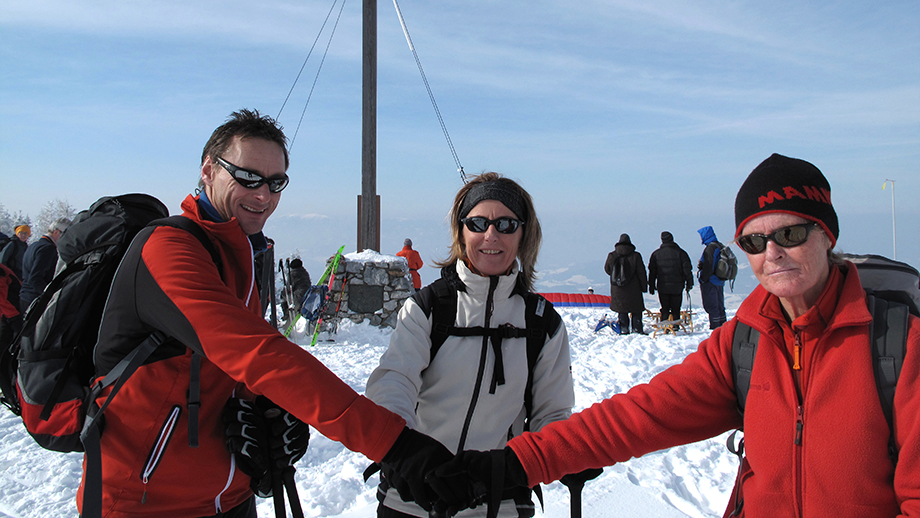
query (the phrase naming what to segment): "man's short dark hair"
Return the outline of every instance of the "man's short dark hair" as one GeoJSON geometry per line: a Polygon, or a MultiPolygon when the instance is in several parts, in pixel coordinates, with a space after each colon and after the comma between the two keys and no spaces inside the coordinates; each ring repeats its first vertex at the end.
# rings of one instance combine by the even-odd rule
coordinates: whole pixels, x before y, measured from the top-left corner
{"type": "Polygon", "coordinates": [[[211,156],[212,160],[224,153],[229,146],[232,139],[236,136],[243,138],[261,138],[278,144],[284,150],[285,172],[289,165],[286,136],[276,120],[266,115],[262,115],[256,110],[242,109],[231,114],[224,124],[215,129],[203,150],[201,161],[202,166],[207,157],[211,156]]]}

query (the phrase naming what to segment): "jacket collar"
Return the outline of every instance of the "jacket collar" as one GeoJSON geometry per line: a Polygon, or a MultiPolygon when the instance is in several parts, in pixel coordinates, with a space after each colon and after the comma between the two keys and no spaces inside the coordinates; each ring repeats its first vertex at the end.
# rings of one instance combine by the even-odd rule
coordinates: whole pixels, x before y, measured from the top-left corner
{"type": "MultiPolygon", "coordinates": [[[[234,233],[233,228],[236,228],[239,233],[243,234],[242,230],[234,217],[229,222],[224,220],[213,206],[203,190],[196,198],[190,195],[182,202],[182,209],[186,212],[188,217],[194,214],[193,219],[199,224],[217,234],[221,234],[224,232],[234,233]]],[[[268,249],[268,245],[267,238],[260,232],[247,237],[254,252],[257,253],[268,249]]]]}
{"type": "MultiPolygon", "coordinates": [[[[488,293],[491,277],[479,275],[471,271],[463,261],[459,260],[441,269],[441,275],[452,289],[476,296],[481,295],[485,297],[488,293]]],[[[498,276],[498,285],[494,293],[495,298],[503,297],[508,298],[516,294],[523,295],[526,291],[520,281],[518,266],[516,261],[507,275],[498,276]]]]}
{"type": "MultiPolygon", "coordinates": [[[[831,266],[831,273],[825,286],[814,307],[796,320],[796,325],[807,325],[816,321],[823,321],[828,328],[867,325],[872,319],[865,302],[865,294],[855,265],[847,260],[844,267],[831,266]]],[[[763,332],[779,322],[785,320],[778,297],[766,291],[762,286],[758,285],[739,307],[738,314],[739,318],[759,331],[763,332]]]]}

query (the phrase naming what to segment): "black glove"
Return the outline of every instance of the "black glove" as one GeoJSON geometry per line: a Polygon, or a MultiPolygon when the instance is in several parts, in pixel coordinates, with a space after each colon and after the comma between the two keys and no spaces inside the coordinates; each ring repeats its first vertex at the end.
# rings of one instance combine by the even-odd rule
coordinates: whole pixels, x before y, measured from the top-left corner
{"type": "Polygon", "coordinates": [[[462,451],[454,459],[438,468],[426,479],[440,498],[435,507],[436,511],[451,516],[464,509],[475,507],[482,503],[488,492],[493,493],[493,498],[497,493],[499,500],[503,490],[514,487],[528,487],[527,474],[519,460],[511,448],[507,447],[502,450],[483,451],[462,451]],[[501,480],[493,480],[494,469],[496,460],[502,461],[501,480]]]}
{"type": "Polygon", "coordinates": [[[250,487],[257,496],[264,498],[272,496],[272,480],[270,472],[271,458],[266,447],[269,443],[268,429],[263,416],[254,402],[239,398],[230,398],[225,406],[222,417],[225,426],[226,440],[226,445],[229,452],[236,455],[237,464],[242,472],[250,476],[251,480],[250,487]]]}
{"type": "Polygon", "coordinates": [[[565,486],[569,487],[576,486],[581,487],[588,481],[596,478],[603,473],[603,468],[590,468],[578,473],[564,475],[560,480],[565,486]]]}
{"type": "Polygon", "coordinates": [[[255,404],[265,423],[269,440],[267,449],[274,469],[281,469],[293,466],[296,461],[303,457],[306,452],[309,442],[309,426],[282,408],[278,406],[264,396],[258,396],[255,404]]]}
{"type": "Polygon", "coordinates": [[[411,429],[405,427],[391,448],[380,463],[385,477],[397,490],[401,498],[406,502],[414,501],[427,511],[431,511],[433,502],[437,497],[436,493],[426,484],[425,477],[439,466],[451,460],[453,456],[449,450],[433,438],[411,429]]]}

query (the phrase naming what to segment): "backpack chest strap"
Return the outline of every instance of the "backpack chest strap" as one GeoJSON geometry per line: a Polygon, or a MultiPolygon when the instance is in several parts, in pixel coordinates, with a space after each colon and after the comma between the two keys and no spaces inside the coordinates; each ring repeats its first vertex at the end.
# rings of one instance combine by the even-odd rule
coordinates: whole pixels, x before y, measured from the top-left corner
{"type": "Polygon", "coordinates": [[[505,384],[503,357],[501,345],[504,338],[533,338],[542,336],[542,331],[538,329],[522,329],[507,323],[495,328],[486,328],[482,326],[466,327],[458,327],[451,325],[435,324],[435,331],[450,336],[458,336],[462,337],[479,336],[487,337],[491,343],[495,359],[495,365],[489,393],[494,394],[497,386],[505,384]]]}

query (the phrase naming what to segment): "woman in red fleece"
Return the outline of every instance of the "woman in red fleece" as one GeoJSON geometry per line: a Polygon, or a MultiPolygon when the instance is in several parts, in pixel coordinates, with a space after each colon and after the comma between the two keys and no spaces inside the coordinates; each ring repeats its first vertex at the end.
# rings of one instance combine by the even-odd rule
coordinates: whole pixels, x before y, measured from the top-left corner
{"type": "MultiPolygon", "coordinates": [[[[838,236],[837,216],[831,203],[829,183],[811,163],[774,154],[754,169],[740,189],[735,202],[736,242],[744,251],[760,284],[741,305],[735,317],[699,345],[684,361],[623,394],[615,395],[569,418],[512,439],[499,457],[505,461],[504,475],[497,485],[512,486],[548,483],[569,473],[610,465],[658,450],[709,438],[743,425],[745,454],[735,496],[728,505],[725,516],[835,518],[920,516],[920,395],[920,318],[909,317],[906,353],[894,398],[894,430],[890,431],[876,390],[868,329],[872,319],[854,264],[840,260],[832,251],[838,236]],[[738,411],[732,364],[732,338],[739,321],[761,333],[743,420],[738,411]],[[890,437],[898,450],[896,462],[888,453],[890,437]]],[[[431,480],[448,510],[478,503],[484,497],[473,485],[492,487],[492,452],[465,452],[439,469],[431,480]]]]}

